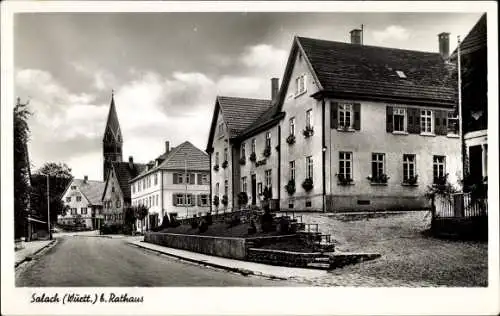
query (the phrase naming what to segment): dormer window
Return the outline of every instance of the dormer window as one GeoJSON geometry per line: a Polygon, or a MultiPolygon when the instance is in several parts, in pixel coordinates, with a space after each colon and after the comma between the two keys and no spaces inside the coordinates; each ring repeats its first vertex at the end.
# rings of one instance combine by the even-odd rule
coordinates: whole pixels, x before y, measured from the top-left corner
{"type": "Polygon", "coordinates": [[[397,75],[401,78],[406,79],[407,77],[404,72],[400,70],[396,70],[397,75]]]}

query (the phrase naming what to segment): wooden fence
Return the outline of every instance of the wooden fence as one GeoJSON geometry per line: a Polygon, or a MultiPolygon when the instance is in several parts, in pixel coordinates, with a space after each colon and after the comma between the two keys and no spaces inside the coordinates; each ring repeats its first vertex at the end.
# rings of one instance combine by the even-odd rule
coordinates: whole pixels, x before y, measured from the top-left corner
{"type": "Polygon", "coordinates": [[[434,217],[439,218],[469,218],[483,216],[487,216],[488,212],[488,206],[487,199],[481,199],[473,200],[470,193],[456,193],[446,196],[436,195],[434,199],[434,217]]]}

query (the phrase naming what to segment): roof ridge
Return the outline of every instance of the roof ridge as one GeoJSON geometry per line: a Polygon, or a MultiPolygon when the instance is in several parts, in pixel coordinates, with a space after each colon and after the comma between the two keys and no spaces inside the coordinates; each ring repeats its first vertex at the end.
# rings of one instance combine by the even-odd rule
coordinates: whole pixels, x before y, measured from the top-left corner
{"type": "Polygon", "coordinates": [[[354,47],[367,47],[380,49],[393,50],[412,52],[429,54],[440,55],[440,53],[438,52],[433,52],[416,50],[397,48],[392,47],[388,47],[373,45],[367,45],[363,44],[361,45],[338,41],[308,37],[304,36],[294,36],[298,39],[305,39],[325,42],[342,44],[354,47]]]}
{"type": "Polygon", "coordinates": [[[217,96],[217,98],[224,98],[239,99],[252,100],[263,101],[267,101],[271,102],[273,100],[269,99],[253,98],[245,97],[229,96],[217,96]]]}

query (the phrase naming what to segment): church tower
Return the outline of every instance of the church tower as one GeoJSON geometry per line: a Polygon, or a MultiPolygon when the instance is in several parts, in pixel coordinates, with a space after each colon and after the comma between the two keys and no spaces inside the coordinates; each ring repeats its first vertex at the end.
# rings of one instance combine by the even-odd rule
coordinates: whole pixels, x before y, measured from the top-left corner
{"type": "Polygon", "coordinates": [[[108,115],[107,122],[104,134],[103,143],[103,180],[106,181],[108,174],[111,169],[111,162],[122,162],[122,150],[123,140],[119,123],[116,111],[114,99],[114,93],[112,93],[111,103],[108,115]]]}

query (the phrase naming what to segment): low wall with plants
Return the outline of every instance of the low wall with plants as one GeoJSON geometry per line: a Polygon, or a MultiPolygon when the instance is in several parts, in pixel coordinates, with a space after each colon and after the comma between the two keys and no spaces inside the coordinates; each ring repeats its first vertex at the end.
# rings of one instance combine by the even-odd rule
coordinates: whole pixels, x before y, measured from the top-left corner
{"type": "Polygon", "coordinates": [[[205,254],[236,259],[245,259],[246,255],[245,238],[216,237],[212,236],[191,235],[164,233],[146,232],[144,236],[144,241],[155,244],[168,247],[186,250],[205,254]]]}

